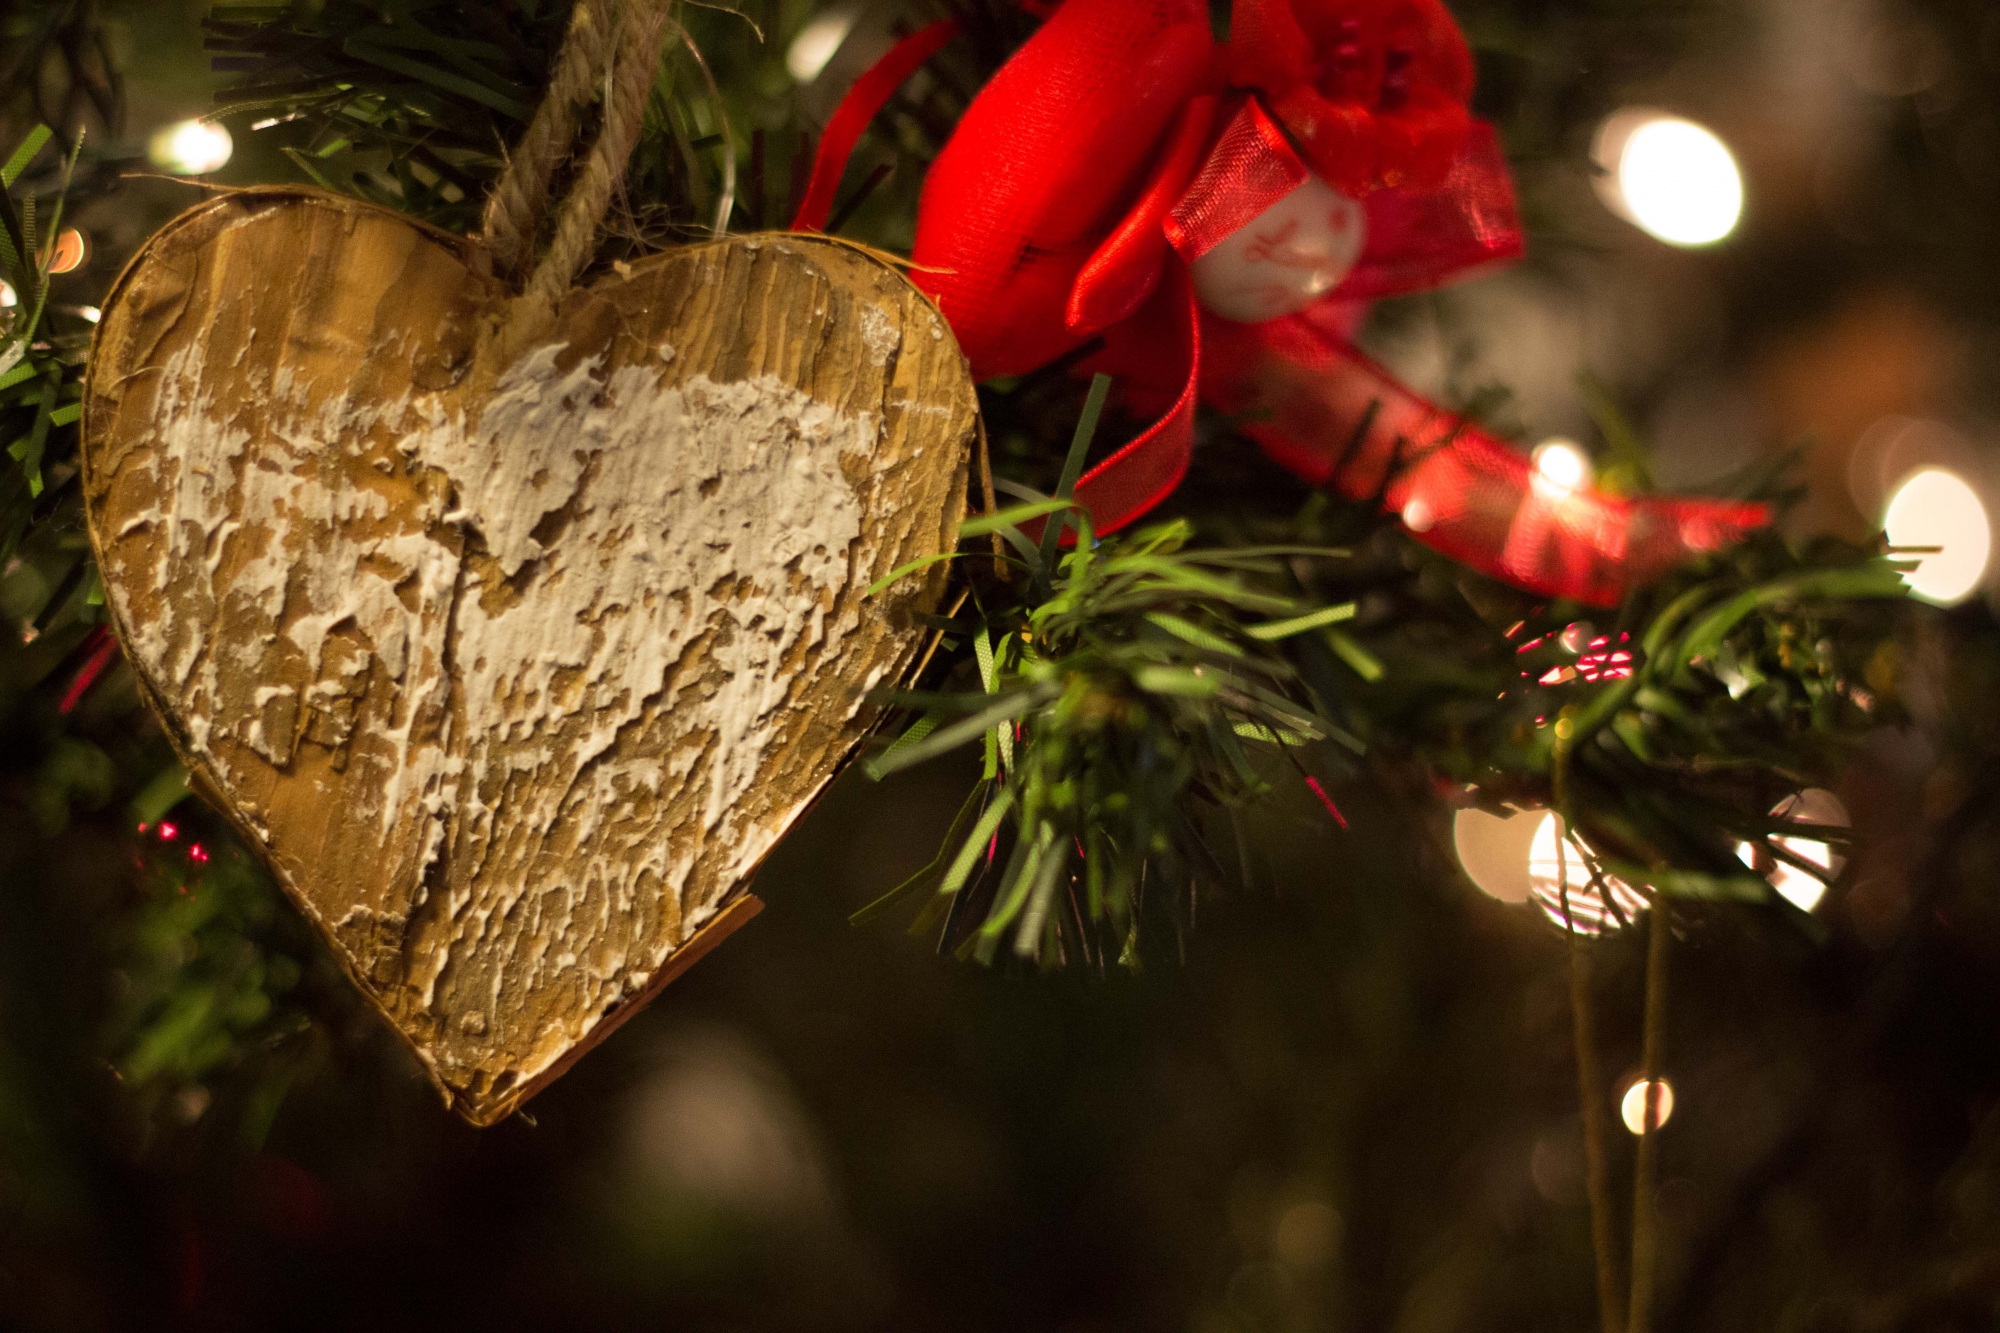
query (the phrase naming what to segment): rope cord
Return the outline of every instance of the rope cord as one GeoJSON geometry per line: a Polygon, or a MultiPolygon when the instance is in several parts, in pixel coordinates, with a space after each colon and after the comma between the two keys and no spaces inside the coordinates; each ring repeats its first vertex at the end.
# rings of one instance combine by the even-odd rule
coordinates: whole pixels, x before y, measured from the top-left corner
{"type": "Polygon", "coordinates": [[[480,230],[499,276],[511,283],[519,283],[528,271],[540,222],[555,172],[571,151],[580,123],[582,110],[596,85],[596,76],[606,57],[605,42],[611,25],[610,0],[578,0],[551,75],[549,86],[528,128],[511,155],[486,204],[480,230]]]}
{"type": "Polygon", "coordinates": [[[605,117],[599,137],[562,206],[554,237],[528,283],[527,294],[537,302],[554,306],[595,252],[599,227],[614,193],[621,184],[626,164],[641,134],[646,104],[654,86],[672,0],[625,0],[610,56],[605,117]]]}

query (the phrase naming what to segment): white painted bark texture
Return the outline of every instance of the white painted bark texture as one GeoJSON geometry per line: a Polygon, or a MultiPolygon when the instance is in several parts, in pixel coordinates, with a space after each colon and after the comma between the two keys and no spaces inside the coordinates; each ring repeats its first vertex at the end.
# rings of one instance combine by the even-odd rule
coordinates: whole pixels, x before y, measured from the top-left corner
{"type": "Polygon", "coordinates": [[[222,197],[184,214],[144,248],[107,300],[86,391],[84,460],[91,532],[126,653],[185,757],[467,1118],[500,1119],[651,996],[695,933],[733,901],[765,854],[833,776],[870,721],[862,696],[908,668],[940,580],[917,578],[872,599],[863,590],[895,566],[951,547],[962,508],[976,402],[958,347],[937,311],[894,270],[849,248],[803,237],[745,237],[650,258],[567,298],[546,341],[501,359],[502,294],[464,262],[459,241],[388,212],[315,191],[271,190],[222,197]]]}

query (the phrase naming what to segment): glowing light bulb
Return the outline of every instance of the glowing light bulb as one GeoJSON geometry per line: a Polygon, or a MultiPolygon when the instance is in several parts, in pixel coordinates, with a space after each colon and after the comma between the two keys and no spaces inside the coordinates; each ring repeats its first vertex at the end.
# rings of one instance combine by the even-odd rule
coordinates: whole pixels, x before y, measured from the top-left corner
{"type": "Polygon", "coordinates": [[[1976,589],[1984,575],[1990,553],[1992,535],[1986,508],[1973,488],[1958,475],[1941,468],[1926,468],[1911,475],[1898,486],[1887,505],[1883,522],[1890,545],[1898,547],[1940,547],[1938,551],[1922,555],[1916,568],[1905,577],[1913,593],[1921,599],[1946,607],[1962,601],[1976,589]]]}
{"type": "Polygon", "coordinates": [[[800,84],[810,83],[822,72],[851,32],[859,15],[855,8],[841,7],[818,14],[799,32],[787,50],[785,67],[792,78],[800,84]]]}
{"type": "Polygon", "coordinates": [[[1615,876],[1603,875],[1601,892],[1591,867],[1597,858],[1577,836],[1561,834],[1562,820],[1551,811],[1542,815],[1529,845],[1528,868],[1533,900],[1557,927],[1573,929],[1579,935],[1596,936],[1629,924],[1648,905],[1642,895],[1615,876]]]}
{"type": "Polygon", "coordinates": [[[1672,1088],[1665,1079],[1654,1080],[1649,1084],[1645,1079],[1633,1081],[1622,1096],[1620,1105],[1621,1117],[1629,1132],[1639,1136],[1646,1132],[1647,1088],[1657,1089],[1654,1099],[1654,1129],[1664,1126],[1670,1118],[1674,1104],[1672,1088]]]}
{"type": "MultiPolygon", "coordinates": [[[[1738,844],[1737,853],[1745,865],[1763,874],[1776,892],[1804,911],[1811,912],[1823,898],[1827,885],[1824,880],[1797,866],[1764,854],[1747,842],[1738,844]]],[[[1773,817],[1810,827],[1848,828],[1849,818],[1843,803],[1830,791],[1813,787],[1782,801],[1770,811],[1773,817]]],[[[1803,836],[1784,836],[1773,840],[1784,851],[1823,870],[1828,881],[1839,874],[1845,860],[1827,841],[1803,836]]]]}
{"type": "Polygon", "coordinates": [[[167,126],[155,133],[149,143],[148,155],[154,165],[164,171],[178,175],[202,175],[218,170],[229,161],[233,150],[233,142],[227,127],[208,121],[190,119],[167,126]]]}
{"type": "Polygon", "coordinates": [[[10,309],[18,306],[18,296],[14,288],[4,280],[0,280],[0,309],[10,309]]]}
{"type": "Polygon", "coordinates": [[[1593,155],[1606,174],[1598,190],[1612,210],[1661,241],[1684,248],[1714,244],[1731,234],[1740,219],[1744,200],[1742,173],[1726,145],[1711,131],[1695,122],[1651,110],[1627,109],[1608,119],[1598,133],[1593,155]]]}
{"type": "Polygon", "coordinates": [[[1454,848],[1465,873],[1484,894],[1506,903],[1525,903],[1533,889],[1529,869],[1531,845],[1544,814],[1536,810],[1499,816],[1473,807],[1456,812],[1453,829],[1454,848]]]}
{"type": "Polygon", "coordinates": [[[1591,478],[1592,468],[1588,457],[1578,445],[1568,439],[1550,438],[1537,447],[1532,454],[1535,485],[1548,494],[1569,494],[1586,486],[1591,478]]]}

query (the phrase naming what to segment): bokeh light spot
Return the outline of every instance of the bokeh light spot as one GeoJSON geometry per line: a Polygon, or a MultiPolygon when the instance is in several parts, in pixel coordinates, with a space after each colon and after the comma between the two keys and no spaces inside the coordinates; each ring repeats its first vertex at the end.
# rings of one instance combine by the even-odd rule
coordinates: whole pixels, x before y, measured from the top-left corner
{"type": "Polygon", "coordinates": [[[800,84],[810,83],[822,72],[851,32],[858,16],[856,9],[842,7],[819,14],[806,24],[787,49],[786,68],[791,77],[800,84]]]}
{"type": "Polygon", "coordinates": [[[1273,1231],[1273,1252],[1281,1262],[1298,1269],[1309,1269],[1323,1266],[1336,1255],[1341,1236],[1342,1218],[1330,1205],[1321,1200],[1306,1200],[1292,1205],[1279,1216],[1273,1231]]]}
{"type": "Polygon", "coordinates": [[[74,227],[62,229],[49,253],[47,271],[53,275],[67,274],[83,266],[89,258],[90,248],[87,236],[74,227]]]}
{"type": "Polygon", "coordinates": [[[1599,189],[1616,212],[1655,238],[1675,246],[1692,247],[1714,244],[1728,236],[1739,222],[1745,198],[1740,170],[1730,150],[1713,132],[1692,121],[1656,112],[1624,111],[1611,118],[1599,132],[1596,157],[1608,176],[1599,189]]]}
{"type": "Polygon", "coordinates": [[[1532,889],[1529,872],[1530,848],[1543,813],[1534,811],[1497,815],[1473,807],[1456,812],[1453,829],[1454,845],[1460,863],[1469,879],[1484,893],[1502,902],[1521,903],[1529,899],[1532,889]]]}
{"type": "Polygon", "coordinates": [[[1926,468],[1912,475],[1898,486],[1888,503],[1883,522],[1890,545],[1897,547],[1937,547],[1942,549],[1922,555],[1916,568],[1906,576],[1914,595],[1938,605],[1952,605],[1964,600],[1981,583],[1991,550],[1991,528],[1985,506],[1971,486],[1959,476],[1942,468],[1926,468]]]}
{"type": "Polygon", "coordinates": [[[1572,928],[1579,935],[1596,936],[1629,924],[1647,905],[1643,895],[1613,875],[1595,876],[1590,863],[1596,858],[1576,835],[1561,835],[1561,817],[1551,812],[1542,815],[1529,847],[1528,867],[1533,899],[1558,928],[1572,928]]]}
{"type": "Polygon", "coordinates": [[[1536,485],[1545,491],[1556,494],[1568,494],[1583,488],[1591,478],[1592,470],[1589,458],[1577,444],[1569,440],[1557,437],[1545,441],[1535,449],[1532,456],[1536,485]]]}
{"type": "Polygon", "coordinates": [[[1671,1085],[1664,1079],[1654,1080],[1651,1084],[1642,1079],[1634,1081],[1626,1090],[1620,1102],[1621,1117],[1628,1130],[1636,1136],[1645,1133],[1647,1088],[1656,1088],[1654,1128],[1664,1126],[1671,1117],[1674,1101],[1671,1085]]]}
{"type": "Polygon", "coordinates": [[[190,119],[164,127],[153,135],[149,143],[148,155],[154,165],[164,171],[178,175],[202,175],[218,170],[229,161],[233,150],[233,140],[226,127],[209,121],[190,119]]]}
{"type": "MultiPolygon", "coordinates": [[[[1794,864],[1761,854],[1748,842],[1738,844],[1738,855],[1744,864],[1761,872],[1775,891],[1802,910],[1810,913],[1819,904],[1827,888],[1825,880],[1794,864]]],[[[1782,801],[1770,811],[1773,816],[1809,827],[1847,828],[1850,822],[1845,806],[1833,792],[1812,787],[1782,801]]],[[[1774,839],[1775,844],[1788,853],[1821,869],[1829,881],[1840,872],[1845,860],[1827,841],[1803,836],[1788,836],[1774,839]]]]}

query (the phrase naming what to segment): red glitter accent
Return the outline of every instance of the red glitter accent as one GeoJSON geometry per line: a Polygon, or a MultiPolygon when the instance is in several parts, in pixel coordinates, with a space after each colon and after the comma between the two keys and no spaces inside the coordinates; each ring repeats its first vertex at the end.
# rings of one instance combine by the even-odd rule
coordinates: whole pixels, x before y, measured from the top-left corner
{"type": "MultiPolygon", "coordinates": [[[[1632,653],[1622,646],[1614,647],[1610,639],[1600,636],[1589,644],[1585,653],[1578,656],[1576,667],[1579,675],[1587,681],[1627,679],[1633,675],[1634,661],[1632,653]]],[[[1630,642],[1630,634],[1620,633],[1617,642],[1620,646],[1630,642]]]]}
{"type": "Polygon", "coordinates": [[[210,856],[201,844],[195,844],[190,847],[189,854],[191,860],[204,864],[208,862],[210,856]]]}
{"type": "Polygon", "coordinates": [[[177,837],[179,829],[175,824],[163,821],[159,826],[159,838],[164,841],[170,841],[177,837]]]}
{"type": "MultiPolygon", "coordinates": [[[[1635,659],[1628,646],[1631,636],[1627,633],[1620,633],[1614,642],[1609,636],[1599,636],[1588,643],[1579,653],[1573,667],[1553,666],[1535,679],[1541,686],[1552,686],[1578,679],[1592,683],[1603,681],[1628,679],[1634,675],[1635,659]]],[[[1549,636],[1543,636],[1518,647],[1517,655],[1544,644],[1549,636]]]]}
{"type": "Polygon", "coordinates": [[[1306,782],[1319,798],[1333,818],[1344,831],[1349,827],[1348,822],[1336,805],[1331,799],[1316,778],[1307,775],[1306,782]]]}

